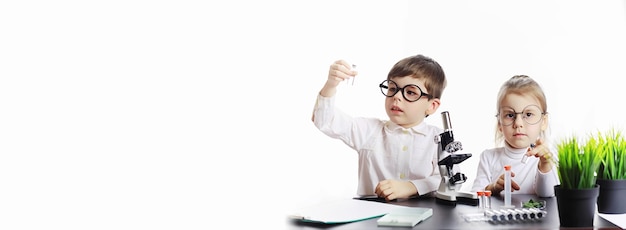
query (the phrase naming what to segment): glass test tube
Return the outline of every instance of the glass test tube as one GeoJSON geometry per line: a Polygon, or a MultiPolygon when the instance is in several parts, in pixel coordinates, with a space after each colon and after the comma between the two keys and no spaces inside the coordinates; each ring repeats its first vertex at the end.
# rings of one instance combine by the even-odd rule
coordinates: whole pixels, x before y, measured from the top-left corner
{"type": "Polygon", "coordinates": [[[501,213],[500,216],[500,220],[503,221],[510,221],[512,216],[510,213],[510,210],[506,209],[499,209],[501,210],[497,210],[501,213]]]}
{"type": "Polygon", "coordinates": [[[504,210],[499,210],[496,212],[500,215],[499,216],[500,221],[506,221],[507,219],[507,217],[508,213],[504,210]]]}
{"type": "MultiPolygon", "coordinates": [[[[528,156],[529,155],[524,154],[522,158],[521,162],[525,164],[526,162],[527,164],[528,156]]],[[[533,143],[531,143],[530,146],[531,149],[534,149],[535,148],[535,144],[533,143]]]]}
{"type": "Polygon", "coordinates": [[[511,166],[509,165],[505,165],[504,167],[505,171],[504,188],[504,207],[509,208],[513,207],[511,204],[511,166]]]}
{"type": "Polygon", "coordinates": [[[485,190],[484,193],[484,197],[483,195],[484,200],[483,205],[484,209],[491,209],[491,194],[492,194],[490,190],[485,190]]]}
{"type": "Polygon", "coordinates": [[[535,218],[539,219],[543,218],[546,214],[547,213],[546,211],[535,208],[530,208],[530,212],[531,210],[534,214],[535,212],[535,218]]]}
{"type": "Polygon", "coordinates": [[[516,216],[517,212],[513,209],[510,209],[506,211],[508,212],[507,215],[507,219],[510,221],[516,220],[516,216]]]}
{"type": "Polygon", "coordinates": [[[485,192],[483,191],[477,191],[478,201],[478,207],[481,211],[482,210],[485,208],[484,198],[485,192]]]}
{"type": "Polygon", "coordinates": [[[528,218],[528,214],[522,210],[520,209],[516,209],[516,218],[519,220],[526,220],[528,218]]]}
{"type": "Polygon", "coordinates": [[[528,219],[534,219],[536,218],[536,214],[532,211],[528,209],[525,209],[525,211],[528,215],[528,219]]]}
{"type": "MultiPolygon", "coordinates": [[[[351,66],[351,70],[356,71],[357,69],[357,65],[353,64],[351,66]]],[[[352,80],[351,85],[354,85],[355,77],[352,77],[352,80]]],[[[348,83],[347,81],[346,83],[348,83]]]]}
{"type": "Polygon", "coordinates": [[[498,212],[495,210],[486,210],[484,215],[488,217],[490,221],[499,221],[499,212],[498,212]]]}

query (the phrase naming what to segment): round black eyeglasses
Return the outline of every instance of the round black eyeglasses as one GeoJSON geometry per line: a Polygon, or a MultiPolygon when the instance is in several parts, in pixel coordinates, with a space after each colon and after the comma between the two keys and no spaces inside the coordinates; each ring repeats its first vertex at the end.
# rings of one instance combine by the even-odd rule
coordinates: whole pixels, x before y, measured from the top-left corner
{"type": "Polygon", "coordinates": [[[402,95],[406,101],[413,102],[419,100],[422,96],[426,96],[429,100],[433,98],[433,96],[423,92],[419,86],[412,84],[407,85],[401,88],[395,82],[391,80],[385,80],[379,84],[382,93],[387,97],[392,97],[402,90],[402,95]]]}

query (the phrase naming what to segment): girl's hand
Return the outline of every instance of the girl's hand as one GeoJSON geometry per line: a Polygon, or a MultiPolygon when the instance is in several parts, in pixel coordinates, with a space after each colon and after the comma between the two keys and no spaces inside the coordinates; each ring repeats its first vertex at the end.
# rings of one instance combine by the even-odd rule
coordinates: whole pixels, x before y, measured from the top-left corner
{"type": "Polygon", "coordinates": [[[540,160],[538,164],[538,168],[542,173],[546,173],[553,169],[552,164],[555,163],[553,156],[549,149],[543,142],[540,138],[539,140],[538,140],[534,143],[534,147],[529,148],[527,151],[526,155],[529,156],[534,156],[539,158],[540,160]]]}
{"type": "MultiPolygon", "coordinates": [[[[487,190],[491,190],[493,195],[499,195],[504,189],[504,179],[505,175],[503,174],[499,176],[499,177],[495,182],[489,185],[484,189],[487,190]]],[[[511,191],[519,190],[521,188],[520,187],[515,181],[511,179],[511,186],[512,190],[511,191]]],[[[511,172],[511,177],[512,179],[515,175],[515,173],[511,172]]]]}

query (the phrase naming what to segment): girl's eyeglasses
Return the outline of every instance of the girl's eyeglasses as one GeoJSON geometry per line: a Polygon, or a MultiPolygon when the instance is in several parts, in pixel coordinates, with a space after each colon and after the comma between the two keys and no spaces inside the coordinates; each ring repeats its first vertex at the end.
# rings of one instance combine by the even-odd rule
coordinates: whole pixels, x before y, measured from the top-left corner
{"type": "Polygon", "coordinates": [[[513,124],[517,118],[517,115],[521,115],[522,120],[529,125],[533,125],[539,123],[543,117],[546,113],[541,110],[538,105],[529,105],[524,108],[521,112],[517,112],[511,108],[501,108],[499,112],[496,116],[501,124],[505,126],[508,126],[513,124]]]}

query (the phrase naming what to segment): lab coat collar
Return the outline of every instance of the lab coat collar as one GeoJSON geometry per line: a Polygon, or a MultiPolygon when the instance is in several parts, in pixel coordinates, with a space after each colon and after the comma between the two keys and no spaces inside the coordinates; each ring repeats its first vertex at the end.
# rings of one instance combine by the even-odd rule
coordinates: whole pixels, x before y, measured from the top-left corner
{"type": "Polygon", "coordinates": [[[409,128],[405,128],[394,123],[395,122],[387,121],[385,125],[385,130],[390,133],[402,132],[407,131],[416,134],[426,135],[428,132],[427,128],[428,129],[427,125],[423,122],[418,125],[409,128]]]}

